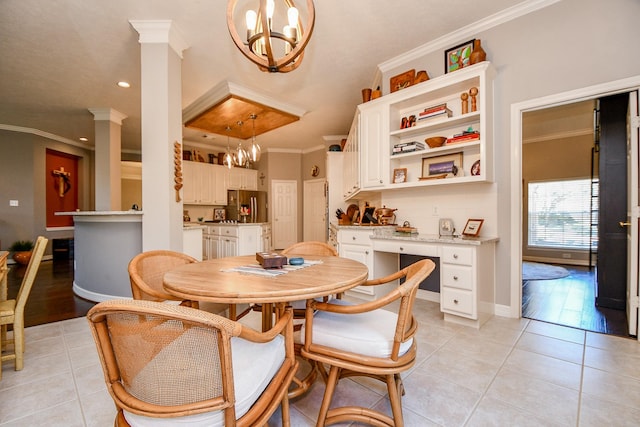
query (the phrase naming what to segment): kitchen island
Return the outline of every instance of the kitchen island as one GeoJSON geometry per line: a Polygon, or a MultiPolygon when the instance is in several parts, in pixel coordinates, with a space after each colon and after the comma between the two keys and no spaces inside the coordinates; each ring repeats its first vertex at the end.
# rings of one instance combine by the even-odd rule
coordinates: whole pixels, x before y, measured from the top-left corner
{"type": "Polygon", "coordinates": [[[142,211],[129,210],[131,211],[91,211],[59,212],[55,215],[71,215],[74,219],[74,275],[73,290],[76,295],[88,300],[98,302],[120,298],[131,298],[132,296],[127,266],[130,260],[136,255],[142,251],[142,211]]]}

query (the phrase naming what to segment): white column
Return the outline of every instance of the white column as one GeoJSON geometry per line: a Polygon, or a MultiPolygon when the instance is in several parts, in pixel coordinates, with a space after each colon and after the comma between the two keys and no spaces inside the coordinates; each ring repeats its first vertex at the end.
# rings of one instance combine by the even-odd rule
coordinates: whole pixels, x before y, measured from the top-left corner
{"type": "Polygon", "coordinates": [[[174,142],[182,143],[181,102],[181,69],[182,51],[187,47],[169,20],[131,20],[131,24],[138,33],[141,46],[141,111],[142,145],[142,169],[143,251],[162,249],[183,251],[182,202],[176,201],[176,193],[174,187],[174,142]]]}
{"type": "Polygon", "coordinates": [[[95,124],[95,210],[100,211],[121,211],[121,130],[122,122],[127,116],[110,108],[88,108],[94,116],[95,124]]]}

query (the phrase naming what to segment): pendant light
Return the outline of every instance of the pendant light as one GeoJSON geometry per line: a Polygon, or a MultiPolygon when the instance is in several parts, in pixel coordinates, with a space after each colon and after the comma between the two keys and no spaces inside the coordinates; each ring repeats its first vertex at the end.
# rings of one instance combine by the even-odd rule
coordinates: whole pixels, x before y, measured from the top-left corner
{"type": "MultiPolygon", "coordinates": [[[[223,165],[230,169],[233,167],[235,163],[233,154],[232,153],[230,147],[230,137],[231,136],[227,135],[227,148],[223,158],[223,165]]],[[[228,126],[226,128],[227,132],[231,132],[231,128],[232,127],[228,126]]]]}
{"type": "Polygon", "coordinates": [[[251,114],[250,117],[252,120],[252,142],[248,152],[250,161],[253,163],[259,161],[261,154],[261,149],[260,145],[256,142],[255,133],[255,120],[258,116],[255,114],[251,114]]]}
{"type": "MultiPolygon", "coordinates": [[[[239,139],[237,148],[235,154],[235,160],[236,164],[240,167],[246,167],[248,163],[249,159],[249,155],[242,145],[242,141],[240,140],[239,139]]],[[[238,121],[237,123],[239,127],[243,125],[243,121],[238,121]]]]}

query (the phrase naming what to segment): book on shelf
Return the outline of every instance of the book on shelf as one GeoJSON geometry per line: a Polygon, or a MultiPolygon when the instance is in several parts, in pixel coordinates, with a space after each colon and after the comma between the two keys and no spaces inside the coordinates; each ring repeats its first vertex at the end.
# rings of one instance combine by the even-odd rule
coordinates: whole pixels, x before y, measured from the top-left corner
{"type": "Polygon", "coordinates": [[[454,135],[453,137],[447,139],[447,144],[452,144],[472,141],[479,140],[480,138],[480,134],[478,131],[474,131],[470,132],[466,131],[462,133],[454,135]]]}
{"type": "Polygon", "coordinates": [[[443,116],[450,117],[452,116],[452,112],[450,109],[446,108],[444,109],[439,110],[423,115],[421,115],[418,119],[418,121],[420,121],[436,117],[441,117],[443,116]]]}
{"type": "Polygon", "coordinates": [[[418,141],[413,141],[409,142],[396,144],[393,147],[392,153],[397,154],[414,151],[418,150],[422,150],[426,147],[424,144],[418,141]]]}
{"type": "Polygon", "coordinates": [[[430,114],[434,112],[438,112],[442,110],[448,109],[446,103],[441,103],[443,104],[440,104],[425,108],[424,111],[423,111],[419,113],[419,117],[425,116],[430,114]]]}

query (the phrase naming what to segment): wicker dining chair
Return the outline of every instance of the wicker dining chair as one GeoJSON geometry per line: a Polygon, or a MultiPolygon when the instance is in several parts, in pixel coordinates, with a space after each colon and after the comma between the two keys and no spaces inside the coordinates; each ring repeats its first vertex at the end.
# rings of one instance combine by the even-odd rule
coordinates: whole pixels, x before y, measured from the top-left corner
{"type": "Polygon", "coordinates": [[[98,304],[88,311],[87,316],[102,366],[107,388],[117,407],[115,426],[164,426],[187,425],[191,427],[208,426],[253,426],[264,425],[281,404],[282,426],[290,426],[287,390],[298,366],[294,353],[291,309],[282,310],[274,328],[262,334],[225,317],[188,307],[143,300],[111,300],[98,304]]]}
{"type": "Polygon", "coordinates": [[[387,277],[367,281],[363,286],[374,286],[389,283],[404,278],[404,282],[385,295],[375,300],[359,304],[350,304],[342,300],[334,300],[328,303],[311,300],[307,301],[305,324],[303,328],[303,339],[302,356],[315,362],[326,383],[326,387],[317,422],[321,426],[348,421],[362,422],[374,425],[403,426],[401,396],[404,392],[400,374],[412,367],[415,362],[417,347],[414,337],[418,325],[412,313],[413,307],[419,284],[431,274],[435,267],[434,261],[423,259],[387,277]],[[350,406],[329,409],[339,379],[353,376],[368,376],[386,383],[393,417],[369,408],[350,406]],[[400,308],[395,312],[384,309],[398,300],[400,308]]]}
{"type": "Polygon", "coordinates": [[[24,312],[25,306],[35,280],[48,241],[47,237],[39,236],[36,241],[19,290],[16,299],[9,299],[4,301],[0,301],[0,327],[2,330],[0,341],[0,380],[2,377],[2,371],[1,362],[11,360],[15,360],[15,371],[22,370],[24,365],[24,351],[25,347],[24,332],[24,312]],[[13,343],[14,352],[7,352],[7,354],[2,354],[2,348],[13,343]],[[13,325],[13,337],[10,339],[7,338],[7,325],[13,325]]]}

